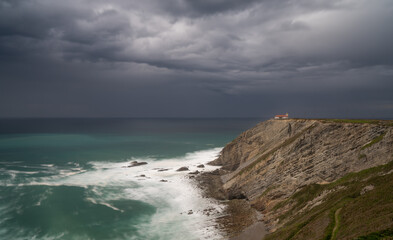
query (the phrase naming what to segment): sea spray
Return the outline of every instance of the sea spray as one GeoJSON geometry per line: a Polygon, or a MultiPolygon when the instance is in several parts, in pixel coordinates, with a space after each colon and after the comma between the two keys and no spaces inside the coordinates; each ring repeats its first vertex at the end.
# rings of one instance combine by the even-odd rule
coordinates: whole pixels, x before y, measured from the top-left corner
{"type": "MultiPolygon", "coordinates": [[[[129,231],[122,229],[123,235],[133,239],[174,239],[178,238],[197,239],[221,239],[222,235],[214,226],[214,220],[217,215],[205,215],[203,209],[215,208],[218,215],[222,212],[223,206],[214,200],[203,198],[199,190],[189,179],[189,172],[194,171],[210,171],[217,168],[208,165],[202,170],[196,167],[201,164],[205,164],[217,156],[221,148],[211,149],[193,152],[181,157],[157,160],[153,158],[130,159],[125,162],[89,162],[90,168],[84,169],[71,164],[68,169],[47,164],[41,164],[41,170],[44,174],[49,171],[53,175],[40,177],[34,176],[35,172],[10,170],[9,174],[19,176],[31,175],[30,181],[22,181],[16,182],[8,181],[4,182],[3,187],[15,187],[20,190],[16,200],[22,204],[10,206],[18,217],[14,223],[26,227],[23,232],[19,232],[19,238],[32,237],[53,239],[60,238],[65,239],[89,237],[97,239],[102,237],[91,233],[95,229],[94,225],[103,224],[106,220],[104,216],[98,216],[92,212],[100,212],[116,225],[130,226],[129,231]],[[38,224],[25,223],[28,218],[40,217],[41,213],[50,218],[57,217],[46,212],[58,210],[63,215],[61,220],[66,226],[56,225],[54,229],[46,223],[38,221],[38,224]],[[82,217],[80,224],[94,226],[89,230],[84,230],[80,227],[72,226],[78,215],[92,215],[92,217],[82,217]],[[129,168],[129,161],[147,161],[147,165],[129,168]],[[43,235],[33,229],[43,226],[47,234],[43,235]],[[187,166],[190,171],[183,172],[175,171],[182,166],[187,166]],[[138,217],[134,221],[127,219],[127,214],[133,218],[138,217]],[[135,208],[140,208],[139,215],[135,213],[135,208]],[[36,192],[29,194],[26,190],[36,192]],[[30,196],[26,200],[26,193],[30,196]],[[142,213],[144,208],[147,214],[142,213]]],[[[13,235],[8,231],[3,231],[1,236],[18,238],[18,235],[13,235]]],[[[106,237],[122,238],[115,234],[103,234],[106,237]]]]}
{"type": "Polygon", "coordinates": [[[1,120],[0,129],[0,239],[135,239],[139,240],[162,239],[221,239],[220,234],[215,228],[213,212],[219,215],[223,208],[219,203],[202,197],[198,189],[190,179],[189,172],[213,170],[214,168],[207,165],[203,168],[196,168],[198,164],[203,164],[215,158],[222,147],[233,139],[242,131],[256,124],[259,120],[251,119],[17,119],[1,120]],[[146,162],[149,164],[129,168],[131,161],[146,162]],[[181,167],[188,167],[190,171],[181,172],[175,171],[181,167]],[[217,209],[205,215],[203,209],[217,209]]]}

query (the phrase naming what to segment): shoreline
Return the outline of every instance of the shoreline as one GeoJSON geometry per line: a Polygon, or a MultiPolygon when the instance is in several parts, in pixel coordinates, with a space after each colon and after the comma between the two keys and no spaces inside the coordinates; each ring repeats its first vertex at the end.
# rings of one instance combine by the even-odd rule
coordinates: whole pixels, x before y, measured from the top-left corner
{"type": "Polygon", "coordinates": [[[234,240],[240,240],[244,239],[251,240],[257,239],[259,240],[267,234],[265,225],[262,221],[262,215],[253,208],[251,206],[247,200],[243,199],[228,199],[228,195],[224,189],[221,179],[221,175],[224,173],[222,169],[217,169],[210,172],[203,172],[192,178],[197,186],[202,190],[203,197],[210,198],[217,200],[225,206],[224,215],[216,218],[217,227],[221,231],[226,234],[225,239],[234,240]]]}

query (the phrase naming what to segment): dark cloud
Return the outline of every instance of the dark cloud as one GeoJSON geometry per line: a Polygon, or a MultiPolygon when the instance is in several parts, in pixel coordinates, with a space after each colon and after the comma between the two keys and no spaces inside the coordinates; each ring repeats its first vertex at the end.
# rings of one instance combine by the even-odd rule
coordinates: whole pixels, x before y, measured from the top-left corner
{"type": "Polygon", "coordinates": [[[258,116],[288,109],[301,115],[336,115],[393,117],[393,49],[390,44],[393,34],[393,5],[390,0],[365,1],[345,0],[323,1],[292,0],[278,1],[197,0],[139,1],[128,0],[100,1],[0,0],[0,117],[15,116],[244,116],[258,116]]]}
{"type": "Polygon", "coordinates": [[[161,1],[160,4],[163,10],[165,10],[175,15],[194,17],[204,16],[208,15],[225,13],[226,12],[237,12],[245,9],[260,1],[254,0],[245,0],[241,1],[233,0],[216,0],[212,1],[206,0],[172,0],[165,2],[161,1]]]}

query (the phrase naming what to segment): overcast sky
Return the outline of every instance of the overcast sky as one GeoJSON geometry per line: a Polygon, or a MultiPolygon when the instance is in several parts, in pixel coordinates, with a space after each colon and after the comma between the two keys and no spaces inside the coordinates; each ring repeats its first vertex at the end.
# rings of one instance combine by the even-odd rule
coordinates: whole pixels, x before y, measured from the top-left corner
{"type": "Polygon", "coordinates": [[[0,117],[264,117],[288,112],[293,117],[334,117],[393,118],[393,0],[387,0],[219,0],[69,0],[0,0],[0,117]]]}

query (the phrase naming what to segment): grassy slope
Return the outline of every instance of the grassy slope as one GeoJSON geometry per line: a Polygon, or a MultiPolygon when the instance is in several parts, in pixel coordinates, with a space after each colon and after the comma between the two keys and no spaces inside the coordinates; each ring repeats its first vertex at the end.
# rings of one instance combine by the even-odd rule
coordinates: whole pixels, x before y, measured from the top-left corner
{"type": "Polygon", "coordinates": [[[311,119],[297,118],[293,118],[291,119],[308,120],[315,120],[327,123],[345,123],[364,124],[382,125],[385,126],[393,126],[393,120],[387,120],[369,119],[333,119],[323,118],[311,119]]]}
{"type": "Polygon", "coordinates": [[[325,185],[313,184],[305,187],[296,193],[288,200],[277,205],[276,210],[286,205],[291,206],[290,210],[279,218],[281,222],[287,222],[284,226],[264,239],[327,239],[393,239],[393,160],[388,164],[368,169],[362,171],[357,173],[351,173],[332,183],[325,185]],[[305,211],[301,211],[308,203],[323,193],[325,193],[322,203],[312,208],[305,208],[305,211]],[[362,189],[371,185],[375,188],[361,195],[362,189]]]}
{"type": "Polygon", "coordinates": [[[392,126],[393,124],[393,120],[387,120],[369,119],[315,119],[313,120],[318,120],[324,122],[344,123],[348,123],[363,124],[374,124],[381,125],[392,126]]]}

